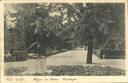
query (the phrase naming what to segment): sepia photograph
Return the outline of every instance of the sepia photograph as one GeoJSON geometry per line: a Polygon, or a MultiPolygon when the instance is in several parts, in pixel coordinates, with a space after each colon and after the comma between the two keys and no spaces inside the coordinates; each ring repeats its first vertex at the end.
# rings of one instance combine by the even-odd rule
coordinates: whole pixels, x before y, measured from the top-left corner
{"type": "Polygon", "coordinates": [[[125,62],[126,58],[125,51],[125,3],[47,3],[42,2],[38,3],[4,3],[4,76],[126,76],[126,71],[125,62]]]}

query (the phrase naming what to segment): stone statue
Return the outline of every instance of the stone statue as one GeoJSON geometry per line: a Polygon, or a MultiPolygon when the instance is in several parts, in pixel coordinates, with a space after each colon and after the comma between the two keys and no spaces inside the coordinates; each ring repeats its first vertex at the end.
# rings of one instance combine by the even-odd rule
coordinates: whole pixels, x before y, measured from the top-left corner
{"type": "Polygon", "coordinates": [[[35,27],[34,33],[36,37],[36,43],[33,45],[37,45],[37,55],[39,56],[43,55],[43,57],[46,53],[45,52],[45,41],[44,43],[45,40],[44,35],[44,31],[42,30],[44,26],[44,20],[47,16],[47,11],[46,13],[45,9],[38,7],[37,8],[36,7],[32,13],[33,15],[36,19],[35,23],[30,24],[32,25],[36,24],[36,29],[35,27]]]}

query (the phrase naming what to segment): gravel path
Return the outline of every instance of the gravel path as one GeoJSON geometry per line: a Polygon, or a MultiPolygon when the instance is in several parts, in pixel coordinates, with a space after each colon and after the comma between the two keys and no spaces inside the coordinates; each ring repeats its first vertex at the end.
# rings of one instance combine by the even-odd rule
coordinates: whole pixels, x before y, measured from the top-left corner
{"type": "MultiPolygon", "coordinates": [[[[57,54],[54,55],[47,58],[47,65],[80,65],[89,66],[87,65],[92,66],[97,65],[106,66],[117,67],[115,68],[125,69],[125,59],[100,59],[96,57],[98,56],[93,55],[93,63],[95,64],[86,64],[86,54],[87,52],[83,50],[85,49],[75,49],[77,50],[72,50],[65,52],[57,54]]],[[[25,61],[22,61],[18,62],[6,62],[5,64],[5,68],[16,67],[27,67],[27,62],[25,61]]]]}

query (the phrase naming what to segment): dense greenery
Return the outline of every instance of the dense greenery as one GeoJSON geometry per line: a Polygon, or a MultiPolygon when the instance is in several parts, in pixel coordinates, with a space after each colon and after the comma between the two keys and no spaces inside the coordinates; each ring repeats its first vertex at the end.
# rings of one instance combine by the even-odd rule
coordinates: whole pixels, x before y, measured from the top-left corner
{"type": "Polygon", "coordinates": [[[13,76],[11,75],[16,76],[26,75],[29,76],[27,75],[37,76],[35,75],[40,76],[115,76],[120,75],[118,76],[123,76],[125,75],[125,71],[120,69],[108,67],[107,66],[103,67],[99,66],[83,66],[79,65],[73,66],[74,65],[70,66],[66,66],[60,65],[62,66],[48,66],[48,69],[52,69],[54,71],[50,74],[46,73],[42,73],[41,75],[41,73],[29,74],[25,73],[27,74],[22,74],[25,70],[26,72],[26,68],[25,67],[19,68],[10,68],[5,70],[5,76],[11,76],[9,75],[13,76]]]}
{"type": "MultiPolygon", "coordinates": [[[[124,4],[119,3],[113,4],[115,3],[104,3],[100,4],[96,3],[97,4],[90,3],[84,4],[86,3],[75,3],[71,4],[65,3],[40,3],[42,4],[35,3],[31,4],[25,3],[19,3],[17,4],[5,4],[5,51],[9,50],[11,46],[12,47],[16,50],[24,50],[27,48],[36,41],[35,38],[34,32],[36,25],[30,25],[35,22],[35,20],[38,16],[43,19],[44,19],[41,25],[39,25],[43,27],[40,29],[44,32],[41,33],[44,35],[42,39],[42,43],[45,42],[45,49],[51,48],[60,50],[66,48],[66,49],[70,49],[75,48],[81,46],[88,46],[87,63],[92,63],[92,53],[94,48],[97,49],[115,49],[119,48],[120,49],[124,49],[124,40],[125,42],[124,35],[124,4]],[[13,34],[10,34],[10,28],[14,29],[12,30],[13,34]],[[46,12],[47,13],[49,14],[45,16],[46,12]],[[13,44],[10,43],[13,42],[13,44]]],[[[36,51],[36,47],[34,46],[31,51],[35,52],[36,51]]]]}

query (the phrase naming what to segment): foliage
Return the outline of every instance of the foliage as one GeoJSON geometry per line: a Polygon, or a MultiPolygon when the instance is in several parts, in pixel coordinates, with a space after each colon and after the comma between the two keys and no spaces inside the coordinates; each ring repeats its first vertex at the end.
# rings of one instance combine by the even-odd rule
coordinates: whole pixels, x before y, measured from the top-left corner
{"type": "MultiPolygon", "coordinates": [[[[48,70],[49,69],[54,71],[50,74],[46,73],[41,73],[43,74],[39,73],[31,74],[33,76],[118,76],[116,75],[120,76],[124,76],[125,75],[125,71],[121,69],[109,67],[105,66],[106,67],[96,66],[83,66],[79,65],[73,66],[74,65],[70,66],[66,66],[60,65],[62,66],[48,66],[48,70]]],[[[22,67],[23,68],[10,68],[6,70],[5,71],[5,75],[21,76],[24,71],[26,71],[26,68],[22,67]]]]}
{"type": "MultiPolygon", "coordinates": [[[[44,18],[44,24],[42,21],[42,30],[46,29],[45,30],[45,37],[44,39],[48,49],[50,46],[51,48],[56,49],[60,49],[69,47],[70,48],[78,47],[82,45],[85,45],[89,39],[92,39],[96,46],[97,47],[101,46],[103,44],[104,48],[109,49],[113,47],[113,49],[118,47],[119,48],[124,48],[124,19],[124,4],[104,3],[100,4],[80,3],[71,3],[73,4],[65,3],[40,3],[42,4],[36,3],[31,4],[25,3],[26,4],[20,3],[17,4],[5,4],[6,9],[5,12],[5,49],[8,50],[10,45],[9,41],[10,41],[9,37],[10,33],[8,29],[8,27],[13,28],[14,46],[15,50],[24,50],[30,46],[30,45],[36,41],[35,38],[34,32],[36,25],[32,26],[30,24],[35,22],[35,17],[40,16],[43,20],[44,18]],[[48,13],[48,16],[44,16],[45,13],[48,13]],[[38,11],[37,15],[34,11],[38,11]],[[9,10],[10,7],[12,11],[13,9],[13,12],[9,10]],[[13,20],[9,20],[10,17],[13,20]]],[[[34,46],[33,48],[31,49],[36,50],[34,46]]]]}
{"type": "Polygon", "coordinates": [[[5,75],[12,76],[16,76],[23,72],[27,70],[25,67],[15,68],[17,67],[11,67],[13,68],[9,68],[4,70],[5,74],[5,75]]]}
{"type": "Polygon", "coordinates": [[[102,59],[125,59],[125,50],[124,49],[122,50],[118,49],[120,50],[101,50],[101,52],[100,54],[99,50],[94,50],[94,53],[98,58],[102,59]],[[103,55],[105,57],[101,58],[101,57],[100,55],[103,55]]]}
{"type": "Polygon", "coordinates": [[[13,45],[14,49],[17,50],[23,50],[28,43],[27,43],[28,41],[29,40],[31,41],[33,40],[29,37],[27,37],[28,40],[26,40],[26,34],[27,35],[28,35],[30,34],[25,32],[27,32],[29,28],[29,24],[28,24],[30,20],[31,20],[33,19],[28,19],[28,12],[30,12],[30,8],[34,7],[37,5],[35,4],[28,5],[27,3],[25,4],[13,4],[9,3],[11,4],[5,4],[5,28],[4,27],[5,31],[5,51],[9,50],[11,45],[13,45]],[[11,28],[13,29],[12,36],[11,34],[9,29],[11,28]],[[14,42],[13,44],[10,42],[12,39],[13,36],[13,40],[14,42]]]}

